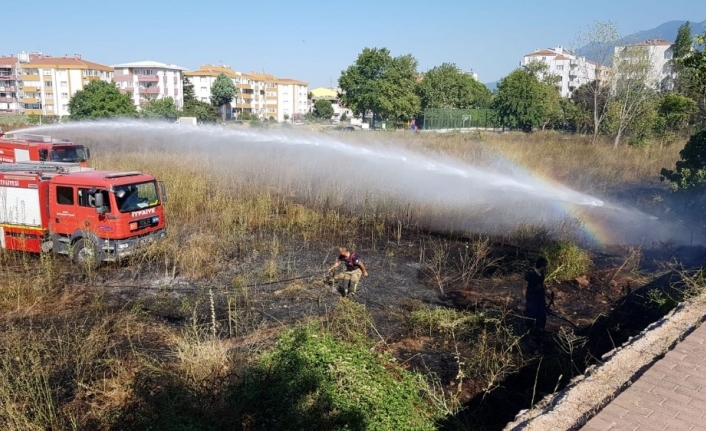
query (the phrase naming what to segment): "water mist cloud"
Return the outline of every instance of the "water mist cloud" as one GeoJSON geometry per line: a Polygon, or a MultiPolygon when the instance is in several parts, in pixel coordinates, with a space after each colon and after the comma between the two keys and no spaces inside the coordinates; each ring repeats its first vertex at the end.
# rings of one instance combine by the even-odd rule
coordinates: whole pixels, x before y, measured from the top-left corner
{"type": "Polygon", "coordinates": [[[56,137],[76,140],[91,146],[95,153],[143,148],[147,151],[165,151],[171,153],[194,153],[209,156],[212,161],[211,169],[222,169],[234,175],[249,175],[254,181],[288,192],[309,203],[326,201],[356,211],[365,206],[382,211],[406,208],[425,208],[416,212],[417,221],[432,229],[450,229],[493,234],[510,232],[520,223],[561,223],[570,213],[602,225],[595,229],[611,230],[617,242],[644,242],[647,236],[671,235],[671,228],[638,211],[612,204],[556,183],[544,181],[500,158],[489,163],[477,164],[464,163],[447,156],[423,154],[389,144],[365,145],[348,143],[327,134],[289,129],[265,130],[190,126],[132,121],[101,121],[62,124],[29,129],[25,132],[52,134],[56,137]]]}

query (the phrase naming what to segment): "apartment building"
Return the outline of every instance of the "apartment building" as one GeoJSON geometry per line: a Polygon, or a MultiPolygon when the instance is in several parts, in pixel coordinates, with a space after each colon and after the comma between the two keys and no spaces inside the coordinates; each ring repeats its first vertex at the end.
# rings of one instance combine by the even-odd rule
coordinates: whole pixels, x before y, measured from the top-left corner
{"type": "Polygon", "coordinates": [[[650,39],[638,43],[615,47],[614,52],[616,60],[635,60],[641,58],[649,62],[650,67],[646,74],[647,80],[646,84],[651,88],[658,90],[670,90],[673,83],[674,73],[672,69],[673,49],[673,44],[665,40],[657,39],[650,39]]]}
{"type": "Polygon", "coordinates": [[[561,77],[560,87],[561,97],[570,97],[572,92],[581,85],[586,84],[595,80],[597,69],[600,75],[601,66],[598,63],[588,60],[584,57],[578,56],[573,52],[559,45],[554,48],[541,49],[525,55],[520,65],[525,66],[534,61],[539,61],[547,64],[548,68],[547,73],[561,77]]]}
{"type": "Polygon", "coordinates": [[[20,104],[17,95],[18,87],[17,82],[22,80],[18,74],[17,69],[18,58],[12,55],[4,56],[0,56],[0,114],[5,113],[15,114],[20,112],[20,104]]]}
{"type": "Polygon", "coordinates": [[[290,117],[296,113],[306,114],[307,110],[307,93],[308,83],[290,79],[278,78],[272,75],[255,72],[247,74],[234,70],[228,66],[222,65],[202,65],[198,70],[185,73],[193,85],[196,99],[210,103],[210,90],[217,76],[223,73],[232,80],[237,89],[237,93],[232,102],[226,106],[226,118],[233,118],[244,112],[252,114],[262,119],[274,118],[278,121],[284,121],[285,116],[290,117]]]}
{"type": "Polygon", "coordinates": [[[140,62],[124,63],[113,65],[115,82],[121,92],[130,95],[135,106],[139,107],[153,100],[171,97],[174,101],[176,106],[181,109],[183,105],[183,88],[182,75],[188,69],[172,64],[167,64],[154,61],[138,61],[140,62]]]}
{"type": "Polygon", "coordinates": [[[71,97],[87,83],[94,80],[111,81],[113,76],[113,71],[110,67],[82,59],[80,55],[56,57],[39,53],[23,53],[13,56],[0,57],[0,113],[19,113],[52,116],[62,116],[69,115],[68,104],[71,97]]]}

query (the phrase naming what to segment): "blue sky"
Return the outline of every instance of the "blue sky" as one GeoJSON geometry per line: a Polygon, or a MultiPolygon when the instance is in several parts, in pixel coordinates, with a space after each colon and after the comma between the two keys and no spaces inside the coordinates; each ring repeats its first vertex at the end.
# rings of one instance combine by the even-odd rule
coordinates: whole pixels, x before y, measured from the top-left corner
{"type": "Polygon", "coordinates": [[[0,52],[4,54],[38,50],[53,55],[81,53],[84,59],[108,65],[131,61],[154,60],[196,69],[201,63],[225,64],[243,72],[258,71],[306,81],[313,87],[335,85],[342,70],[352,63],[364,47],[386,47],[395,55],[412,53],[419,62],[419,70],[425,70],[445,62],[452,62],[467,70],[474,69],[482,82],[495,81],[516,68],[524,53],[554,45],[574,46],[577,33],[595,21],[614,20],[623,36],[654,27],[666,21],[688,19],[698,22],[706,19],[706,6],[703,0],[578,0],[574,1],[534,0],[457,1],[439,0],[360,0],[238,1],[206,0],[140,1],[130,0],[89,2],[73,0],[55,1],[36,0],[32,2],[6,1],[2,7],[4,36],[0,42],[0,52]]]}

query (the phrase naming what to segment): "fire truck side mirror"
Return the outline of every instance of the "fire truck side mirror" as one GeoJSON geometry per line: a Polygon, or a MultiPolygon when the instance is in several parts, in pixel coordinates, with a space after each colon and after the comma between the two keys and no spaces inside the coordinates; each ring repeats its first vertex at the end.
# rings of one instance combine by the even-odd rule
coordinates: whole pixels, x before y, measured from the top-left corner
{"type": "Polygon", "coordinates": [[[90,150],[89,148],[85,148],[86,156],[87,161],[89,158],[90,160],[90,150]]]}
{"type": "Polygon", "coordinates": [[[161,181],[159,182],[162,200],[162,203],[166,203],[168,199],[167,198],[166,188],[164,182],[161,181]]]}
{"type": "Polygon", "coordinates": [[[104,214],[106,209],[104,205],[104,197],[103,193],[99,192],[98,192],[94,195],[95,197],[95,201],[96,213],[100,214],[104,214]]]}

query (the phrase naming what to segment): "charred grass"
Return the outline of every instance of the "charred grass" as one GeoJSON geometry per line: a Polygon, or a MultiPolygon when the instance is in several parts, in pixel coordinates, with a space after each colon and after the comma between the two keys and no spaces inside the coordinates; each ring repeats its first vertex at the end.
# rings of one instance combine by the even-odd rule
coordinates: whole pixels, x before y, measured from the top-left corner
{"type": "MultiPolygon", "coordinates": [[[[232,172],[219,159],[199,152],[169,153],[131,142],[114,149],[85,137],[81,140],[95,148],[95,167],[150,172],[166,183],[170,198],[166,206],[169,236],[136,258],[92,272],[79,272],[59,257],[4,253],[0,257],[0,326],[0,423],[4,429],[311,429],[337,429],[348,423],[349,429],[464,429],[486,424],[489,429],[558,387],[598,357],[608,342],[619,343],[641,327],[623,327],[637,308],[625,308],[626,298],[659,315],[680,297],[673,290],[639,291],[675,269],[666,264],[646,272],[642,251],[620,247],[605,253],[581,249],[575,241],[577,219],[550,226],[528,222],[500,236],[483,236],[468,232],[431,232],[424,224],[435,208],[413,207],[384,198],[368,201],[352,212],[332,196],[309,197],[303,190],[265,187],[260,177],[232,172]],[[529,342],[520,304],[523,270],[539,255],[549,255],[556,265],[551,287],[556,293],[556,308],[579,328],[551,319],[549,341],[541,347],[529,342]],[[336,245],[355,247],[370,264],[371,278],[362,280],[358,299],[340,299],[323,281],[323,271],[332,262],[336,245]],[[519,397],[507,396],[512,388],[523,393],[519,397]]],[[[653,183],[661,167],[674,165],[679,148],[614,149],[557,133],[528,134],[384,135],[386,140],[424,152],[441,152],[463,160],[505,157],[529,170],[591,192],[608,193],[631,184],[653,183]]],[[[697,290],[703,287],[701,272],[683,284],[697,290]]],[[[356,134],[352,139],[372,140],[372,135],[356,134]]]]}

